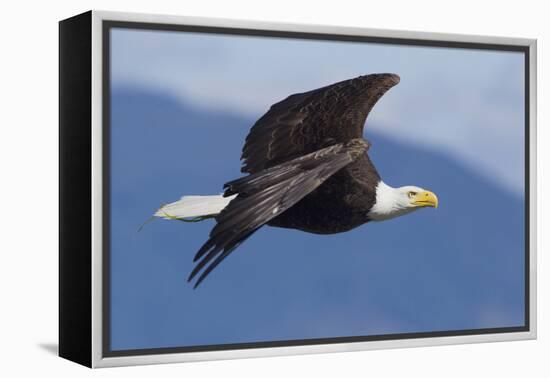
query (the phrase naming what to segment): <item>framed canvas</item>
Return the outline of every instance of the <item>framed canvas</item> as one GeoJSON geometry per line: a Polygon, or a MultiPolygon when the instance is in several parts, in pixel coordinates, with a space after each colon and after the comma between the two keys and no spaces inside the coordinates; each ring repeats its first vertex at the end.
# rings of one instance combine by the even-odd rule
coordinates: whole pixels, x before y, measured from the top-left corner
{"type": "Polygon", "coordinates": [[[383,30],[91,11],[60,22],[60,146],[59,355],[83,365],[97,367],[527,339],[536,338],[536,150],[536,41],[527,39],[383,30]]]}

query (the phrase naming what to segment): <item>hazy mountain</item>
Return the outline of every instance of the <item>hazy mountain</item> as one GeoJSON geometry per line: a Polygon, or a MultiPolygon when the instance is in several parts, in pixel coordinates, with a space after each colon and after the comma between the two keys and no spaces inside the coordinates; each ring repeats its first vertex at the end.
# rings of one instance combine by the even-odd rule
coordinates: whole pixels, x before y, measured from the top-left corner
{"type": "MultiPolygon", "coordinates": [[[[413,184],[432,190],[439,196],[440,208],[422,210],[408,216],[386,222],[365,225],[347,233],[325,236],[268,227],[264,227],[246,242],[195,290],[184,281],[192,268],[192,256],[207,238],[213,221],[191,224],[157,220],[137,234],[137,228],[160,204],[173,201],[185,194],[212,194],[221,192],[223,183],[240,176],[240,153],[244,139],[254,120],[195,108],[167,96],[135,89],[114,91],[112,99],[112,238],[113,348],[118,349],[309,338],[523,325],[524,220],[523,200],[494,185],[490,179],[473,174],[446,155],[389,140],[365,130],[365,135],[373,144],[370,154],[385,181],[394,186],[413,184]]],[[[410,133],[417,132],[412,124],[410,133]]]]}

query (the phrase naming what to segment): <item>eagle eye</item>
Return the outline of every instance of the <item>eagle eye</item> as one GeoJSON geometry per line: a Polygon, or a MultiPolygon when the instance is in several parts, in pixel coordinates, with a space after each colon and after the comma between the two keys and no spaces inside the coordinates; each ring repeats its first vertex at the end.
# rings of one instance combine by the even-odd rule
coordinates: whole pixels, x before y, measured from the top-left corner
{"type": "Polygon", "coordinates": [[[412,197],[417,195],[417,192],[413,191],[409,191],[408,194],[409,198],[413,198],[412,197]]]}

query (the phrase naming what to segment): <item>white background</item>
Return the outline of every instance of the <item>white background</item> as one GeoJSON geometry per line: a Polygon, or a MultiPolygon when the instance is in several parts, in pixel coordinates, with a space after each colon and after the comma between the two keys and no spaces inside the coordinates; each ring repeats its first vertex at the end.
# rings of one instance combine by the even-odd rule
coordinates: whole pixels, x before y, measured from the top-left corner
{"type": "Polygon", "coordinates": [[[549,59],[545,44],[550,38],[546,1],[423,1],[315,1],[284,0],[256,1],[235,0],[225,1],[170,1],[166,0],[132,1],[73,1],[50,2],[12,1],[3,3],[0,39],[2,48],[0,92],[2,97],[0,116],[0,192],[1,252],[0,273],[0,375],[5,377],[34,376],[80,377],[93,375],[102,377],[125,376],[207,377],[211,376],[244,377],[319,376],[323,377],[348,376],[476,377],[481,376],[516,377],[520,376],[543,377],[550,373],[548,357],[550,352],[549,304],[546,288],[550,284],[544,255],[547,238],[542,232],[548,203],[544,197],[548,186],[549,133],[546,128],[549,80],[544,71],[549,59]],[[319,24],[537,38],[539,58],[538,123],[539,167],[538,268],[539,340],[530,341],[285,357],[109,369],[92,371],[55,356],[57,346],[57,300],[58,144],[57,119],[58,21],[90,9],[113,10],[319,24]]]}

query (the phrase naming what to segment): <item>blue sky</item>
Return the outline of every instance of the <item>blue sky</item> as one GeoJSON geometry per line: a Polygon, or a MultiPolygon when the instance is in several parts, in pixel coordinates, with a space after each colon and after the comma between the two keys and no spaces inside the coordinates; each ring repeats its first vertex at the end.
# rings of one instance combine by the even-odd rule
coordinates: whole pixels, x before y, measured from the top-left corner
{"type": "Polygon", "coordinates": [[[522,325],[523,319],[523,152],[523,59],[520,53],[245,37],[115,29],[112,33],[111,205],[112,301],[112,348],[126,349],[478,328],[522,325]],[[195,292],[185,281],[195,252],[206,240],[213,221],[193,224],[158,220],[138,233],[137,228],[161,204],[178,199],[181,195],[220,193],[223,183],[240,176],[240,152],[249,127],[275,102],[289,95],[371,72],[395,72],[403,81],[384,96],[368,118],[365,135],[374,145],[369,153],[386,182],[392,185],[420,185],[438,193],[441,208],[421,211],[396,220],[363,226],[350,232],[328,236],[265,227],[243,244],[195,292]]]}
{"type": "Polygon", "coordinates": [[[392,72],[401,75],[401,83],[388,93],[369,116],[369,128],[391,138],[444,152],[481,174],[486,174],[515,194],[523,193],[523,155],[522,146],[524,114],[524,62],[522,53],[491,51],[319,41],[294,40],[271,38],[267,44],[265,38],[151,31],[119,30],[113,34],[113,71],[114,85],[132,84],[163,91],[207,110],[217,109],[254,118],[261,116],[270,105],[292,93],[301,92],[342,80],[373,72],[392,72]],[[492,147],[491,155],[483,153],[489,143],[492,147]]]}

